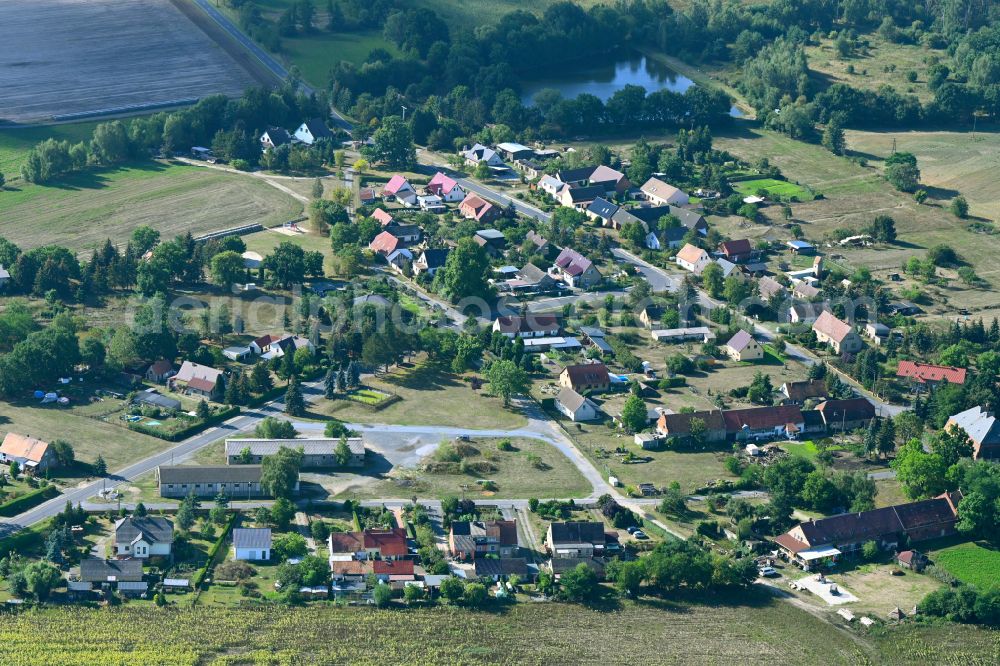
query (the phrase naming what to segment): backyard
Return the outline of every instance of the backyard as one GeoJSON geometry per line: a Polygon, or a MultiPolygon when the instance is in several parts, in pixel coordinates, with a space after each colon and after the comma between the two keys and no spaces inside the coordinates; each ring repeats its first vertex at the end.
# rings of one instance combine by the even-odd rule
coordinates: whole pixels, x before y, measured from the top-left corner
{"type": "Polygon", "coordinates": [[[943,568],[963,582],[984,589],[1000,584],[1000,550],[984,542],[970,542],[950,546],[928,553],[935,564],[943,568]]]}

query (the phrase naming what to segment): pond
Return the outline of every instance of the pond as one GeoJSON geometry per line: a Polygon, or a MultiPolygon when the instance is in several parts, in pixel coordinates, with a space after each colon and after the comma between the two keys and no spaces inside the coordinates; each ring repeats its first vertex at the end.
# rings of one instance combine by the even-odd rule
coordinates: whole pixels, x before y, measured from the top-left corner
{"type": "MultiPolygon", "coordinates": [[[[639,85],[649,93],[667,89],[681,94],[696,83],[657,61],[637,54],[626,59],[596,67],[563,67],[559,76],[552,74],[542,78],[524,80],[522,88],[522,103],[526,106],[533,105],[534,95],[545,89],[557,90],[565,99],[572,99],[583,93],[592,94],[605,102],[626,85],[639,85]]],[[[735,105],[730,112],[735,118],[743,115],[735,105]]]]}

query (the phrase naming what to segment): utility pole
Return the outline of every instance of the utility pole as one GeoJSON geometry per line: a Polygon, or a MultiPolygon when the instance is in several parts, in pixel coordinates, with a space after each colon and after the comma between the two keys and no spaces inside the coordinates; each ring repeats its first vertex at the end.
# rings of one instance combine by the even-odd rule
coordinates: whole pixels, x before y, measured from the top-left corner
{"type": "Polygon", "coordinates": [[[403,112],[402,119],[404,123],[405,121],[405,117],[407,109],[408,110],[406,106],[401,104],[403,112]]]}

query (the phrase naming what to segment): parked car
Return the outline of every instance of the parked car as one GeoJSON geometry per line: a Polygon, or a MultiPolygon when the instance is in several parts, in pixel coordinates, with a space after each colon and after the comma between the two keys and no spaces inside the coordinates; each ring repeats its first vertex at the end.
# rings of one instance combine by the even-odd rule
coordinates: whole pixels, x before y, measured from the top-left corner
{"type": "Polygon", "coordinates": [[[639,528],[635,526],[628,526],[627,531],[630,535],[634,535],[636,533],[635,532],[639,531],[639,528]]]}
{"type": "Polygon", "coordinates": [[[772,577],[780,575],[778,571],[773,567],[767,566],[759,569],[759,575],[763,577],[772,577]]]}
{"type": "Polygon", "coordinates": [[[636,530],[633,534],[634,539],[643,540],[648,539],[648,536],[641,530],[636,530]]]}

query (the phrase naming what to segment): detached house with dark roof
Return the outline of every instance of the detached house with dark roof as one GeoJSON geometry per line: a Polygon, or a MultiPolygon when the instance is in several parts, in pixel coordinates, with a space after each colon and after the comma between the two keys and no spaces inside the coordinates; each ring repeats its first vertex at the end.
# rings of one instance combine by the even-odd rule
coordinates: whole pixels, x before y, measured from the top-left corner
{"type": "Polygon", "coordinates": [[[425,272],[430,276],[434,276],[438,270],[444,267],[450,250],[446,248],[434,248],[423,250],[413,264],[413,271],[415,275],[419,275],[425,272]]]}
{"type": "Polygon", "coordinates": [[[608,542],[603,523],[597,522],[551,522],[546,535],[546,547],[553,558],[590,558],[603,555],[608,542]]]}
{"type": "Polygon", "coordinates": [[[737,263],[741,263],[751,260],[754,255],[754,250],[749,240],[745,239],[739,239],[722,242],[719,246],[719,254],[730,262],[737,263]]]}
{"type": "Polygon", "coordinates": [[[558,319],[555,315],[527,313],[524,317],[516,315],[508,316],[500,316],[494,321],[492,331],[498,332],[511,339],[520,338],[550,337],[558,335],[560,330],[560,324],[558,319]]]}
{"type": "Polygon", "coordinates": [[[827,430],[845,432],[867,427],[876,416],[875,407],[865,398],[854,398],[843,400],[826,400],[815,408],[822,414],[827,430]]]}
{"type": "Polygon", "coordinates": [[[261,147],[264,152],[272,148],[287,144],[291,142],[291,136],[285,129],[278,127],[270,127],[261,135],[260,140],[261,147]]]}
{"type": "Polygon", "coordinates": [[[786,398],[788,402],[802,405],[807,399],[814,398],[823,398],[827,397],[827,388],[824,380],[814,379],[800,381],[786,382],[780,387],[780,391],[786,398]]]}
{"type": "Polygon", "coordinates": [[[333,135],[321,119],[315,118],[303,122],[295,132],[295,138],[304,144],[311,145],[322,139],[331,139],[333,135]]]}
{"type": "Polygon", "coordinates": [[[173,541],[173,523],[165,517],[147,516],[140,517],[129,516],[116,521],[114,529],[114,546],[116,557],[133,557],[143,559],[155,556],[161,556],[165,557],[170,555],[173,541]]]}

